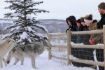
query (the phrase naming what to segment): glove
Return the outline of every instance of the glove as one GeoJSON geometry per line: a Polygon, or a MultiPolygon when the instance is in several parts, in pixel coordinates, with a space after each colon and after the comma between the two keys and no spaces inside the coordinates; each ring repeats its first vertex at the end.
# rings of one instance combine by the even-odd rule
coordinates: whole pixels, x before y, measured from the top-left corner
{"type": "Polygon", "coordinates": [[[89,41],[90,45],[93,45],[97,43],[95,41],[94,38],[90,38],[89,41]]]}

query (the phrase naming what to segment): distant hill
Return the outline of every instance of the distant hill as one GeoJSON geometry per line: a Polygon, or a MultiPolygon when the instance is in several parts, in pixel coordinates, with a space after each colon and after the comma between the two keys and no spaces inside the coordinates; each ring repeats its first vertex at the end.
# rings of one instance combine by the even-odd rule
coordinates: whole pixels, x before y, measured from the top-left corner
{"type": "Polygon", "coordinates": [[[67,28],[67,24],[66,24],[65,20],[52,19],[43,19],[45,20],[40,20],[41,24],[45,26],[48,30],[50,33],[61,32],[65,32],[67,28]]]}
{"type": "MultiPolygon", "coordinates": [[[[41,22],[39,23],[43,25],[49,30],[47,31],[51,33],[60,32],[65,32],[67,28],[67,24],[66,24],[65,20],[51,19],[43,19],[39,20],[41,22]]],[[[13,20],[9,19],[0,19],[0,30],[3,29],[8,26],[12,24],[13,24],[13,20]]]]}

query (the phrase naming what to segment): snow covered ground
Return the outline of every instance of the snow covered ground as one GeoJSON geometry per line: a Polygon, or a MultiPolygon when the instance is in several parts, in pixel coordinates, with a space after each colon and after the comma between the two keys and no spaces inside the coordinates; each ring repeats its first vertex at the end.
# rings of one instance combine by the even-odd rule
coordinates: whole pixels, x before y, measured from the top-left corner
{"type": "Polygon", "coordinates": [[[48,53],[46,50],[43,54],[38,57],[37,56],[36,63],[37,69],[33,69],[31,66],[31,63],[29,58],[25,58],[24,65],[20,65],[20,61],[17,65],[13,65],[14,59],[12,59],[12,62],[6,67],[4,67],[1,69],[0,70],[94,70],[94,69],[83,67],[84,68],[78,67],[76,67],[72,65],[68,65],[64,63],[58,61],[58,62],[52,59],[53,60],[48,60],[48,53]]]}

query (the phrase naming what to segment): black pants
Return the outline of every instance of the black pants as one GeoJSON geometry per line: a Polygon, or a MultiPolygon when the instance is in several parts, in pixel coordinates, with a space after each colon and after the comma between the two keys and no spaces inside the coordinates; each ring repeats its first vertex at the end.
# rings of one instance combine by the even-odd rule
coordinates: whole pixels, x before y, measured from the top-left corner
{"type": "MultiPolygon", "coordinates": [[[[71,50],[73,56],[81,59],[94,60],[93,54],[93,50],[95,49],[88,49],[82,48],[84,49],[76,48],[72,48],[72,52],[71,50]]],[[[73,65],[81,67],[89,67],[93,65],[84,64],[82,63],[73,62],[73,65]]]]}
{"type": "MultiPolygon", "coordinates": [[[[93,53],[94,49],[87,49],[83,48],[83,49],[72,48],[72,52],[71,50],[73,56],[81,59],[94,60],[94,56],[93,53]]],[[[104,57],[103,50],[102,49],[98,49],[97,51],[96,49],[96,56],[98,61],[103,62],[104,61],[104,57]]],[[[73,62],[73,65],[81,67],[91,67],[92,65],[85,64],[81,63],[73,62]]],[[[104,70],[104,67],[99,66],[99,68],[100,70],[104,70]]]]}
{"type": "MultiPolygon", "coordinates": [[[[104,61],[104,57],[103,50],[102,49],[98,49],[97,51],[96,49],[96,53],[97,59],[98,61],[103,62],[104,61]]],[[[100,70],[104,70],[104,67],[99,66],[99,68],[100,70]]]]}

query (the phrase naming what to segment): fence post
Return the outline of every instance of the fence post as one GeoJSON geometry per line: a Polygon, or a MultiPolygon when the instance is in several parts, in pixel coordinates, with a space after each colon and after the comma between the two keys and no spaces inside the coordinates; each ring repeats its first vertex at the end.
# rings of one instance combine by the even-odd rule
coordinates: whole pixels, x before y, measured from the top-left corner
{"type": "Polygon", "coordinates": [[[71,64],[71,61],[69,57],[71,54],[71,31],[69,30],[67,30],[67,64],[71,64]]]}
{"type": "MultiPolygon", "coordinates": [[[[48,52],[48,59],[50,60],[52,58],[51,49],[52,46],[50,46],[50,48],[48,52]]],[[[47,33],[49,43],[51,39],[51,38],[49,34],[47,33]]]]}
{"type": "Polygon", "coordinates": [[[104,70],[105,68],[105,24],[103,27],[103,37],[104,49],[104,70]]]}

